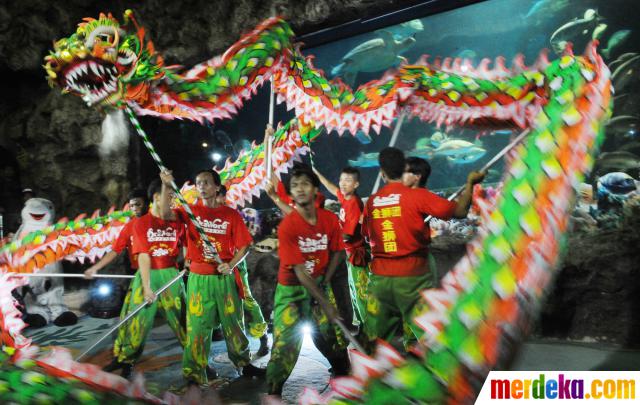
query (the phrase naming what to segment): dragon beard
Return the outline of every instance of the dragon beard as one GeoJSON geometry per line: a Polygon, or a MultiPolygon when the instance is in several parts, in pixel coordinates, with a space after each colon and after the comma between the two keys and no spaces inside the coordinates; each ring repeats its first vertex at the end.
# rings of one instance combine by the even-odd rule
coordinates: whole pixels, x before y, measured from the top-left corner
{"type": "Polygon", "coordinates": [[[129,141],[129,127],[123,110],[110,110],[102,122],[102,139],[99,148],[99,154],[103,157],[119,152],[123,151],[128,147],[129,141]]]}

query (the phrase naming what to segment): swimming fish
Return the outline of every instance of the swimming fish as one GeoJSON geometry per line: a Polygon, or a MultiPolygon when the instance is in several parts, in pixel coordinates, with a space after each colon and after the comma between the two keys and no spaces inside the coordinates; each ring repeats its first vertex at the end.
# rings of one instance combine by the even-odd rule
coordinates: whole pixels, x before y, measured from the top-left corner
{"type": "Polygon", "coordinates": [[[631,30],[620,30],[615,32],[608,40],[606,48],[602,50],[602,54],[607,58],[611,57],[611,53],[627,39],[631,33],[631,30]]]}
{"type": "Polygon", "coordinates": [[[482,143],[472,143],[467,141],[456,139],[448,139],[439,145],[433,152],[435,157],[442,156],[446,157],[449,162],[453,164],[466,164],[474,162],[480,159],[486,154],[486,150],[482,148],[482,143]]]}
{"type": "Polygon", "coordinates": [[[424,26],[421,20],[415,19],[403,23],[385,28],[381,30],[377,30],[376,32],[387,31],[391,32],[396,40],[401,40],[405,38],[410,37],[424,30],[424,26]]]}
{"type": "Polygon", "coordinates": [[[377,167],[379,166],[378,159],[378,152],[373,152],[369,153],[361,153],[356,160],[349,160],[349,165],[353,167],[359,167],[364,168],[377,167]]]}

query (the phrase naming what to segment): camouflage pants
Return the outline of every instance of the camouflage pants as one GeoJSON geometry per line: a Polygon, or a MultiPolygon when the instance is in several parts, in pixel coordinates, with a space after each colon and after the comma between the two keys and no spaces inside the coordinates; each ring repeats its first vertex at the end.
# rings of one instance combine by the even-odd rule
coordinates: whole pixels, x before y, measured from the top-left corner
{"type": "Polygon", "coordinates": [[[349,286],[354,316],[353,323],[355,325],[364,325],[366,313],[366,304],[368,292],[369,277],[369,270],[368,266],[355,266],[347,260],[349,286]]]}
{"type": "Polygon", "coordinates": [[[252,295],[249,284],[247,267],[246,265],[246,261],[243,261],[237,266],[243,281],[244,293],[243,305],[248,319],[247,321],[248,331],[251,336],[257,338],[261,337],[267,332],[267,326],[260,307],[258,303],[252,295]]]}
{"type": "Polygon", "coordinates": [[[368,341],[373,343],[378,337],[390,343],[402,327],[404,348],[407,349],[423,335],[424,331],[412,321],[415,316],[426,309],[427,305],[420,295],[421,291],[432,287],[433,276],[428,273],[420,276],[404,277],[390,277],[371,274],[367,304],[367,312],[364,331],[368,341]]]}
{"type": "MultiPolygon", "coordinates": [[[[334,370],[344,369],[348,361],[346,349],[348,343],[338,328],[331,324],[321,309],[304,286],[288,286],[277,284],[275,296],[274,311],[274,340],[270,360],[267,367],[267,382],[270,392],[279,392],[291,373],[297,361],[304,338],[302,325],[308,322],[312,328],[312,338],[319,351],[328,359],[334,370]]],[[[335,306],[335,300],[330,288],[325,287],[327,298],[335,306]]]]}
{"type": "MultiPolygon", "coordinates": [[[[114,357],[120,362],[133,364],[138,360],[144,349],[144,344],[149,333],[153,326],[158,306],[161,309],[168,324],[176,335],[183,348],[186,340],[184,293],[184,288],[182,280],[178,280],[161,294],[153,303],[147,305],[119,329],[113,348],[114,357]]],[[[122,308],[120,317],[123,318],[144,301],[144,297],[141,277],[139,270],[131,283],[122,308]]],[[[150,270],[150,282],[152,290],[156,291],[178,275],[178,271],[174,268],[150,270]]]]}
{"type": "Polygon", "coordinates": [[[187,340],[183,355],[183,374],[185,378],[194,380],[200,384],[207,384],[206,368],[211,347],[212,330],[221,324],[230,360],[238,367],[243,367],[250,363],[249,343],[243,329],[243,311],[242,302],[239,297],[234,275],[201,275],[190,272],[187,287],[187,340]]]}

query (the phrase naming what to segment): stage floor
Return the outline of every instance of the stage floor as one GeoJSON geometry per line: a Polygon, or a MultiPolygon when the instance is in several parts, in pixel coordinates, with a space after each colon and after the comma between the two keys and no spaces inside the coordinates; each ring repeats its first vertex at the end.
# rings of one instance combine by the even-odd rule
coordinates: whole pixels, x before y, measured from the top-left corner
{"type": "MultiPolygon", "coordinates": [[[[525,342],[513,366],[513,370],[637,370],[640,363],[640,350],[628,350],[591,342],[571,342],[551,340],[532,340],[525,342]]],[[[144,374],[148,391],[154,394],[160,394],[168,389],[179,394],[184,392],[184,383],[181,371],[182,350],[170,329],[159,322],[149,335],[143,356],[134,371],[144,374]]],[[[237,371],[226,355],[226,347],[223,341],[212,342],[210,362],[216,369],[220,377],[211,383],[209,390],[217,390],[224,403],[243,404],[259,404],[261,396],[267,391],[264,380],[239,377],[237,371]]],[[[75,356],[104,334],[119,318],[101,319],[82,316],[76,325],[61,328],[53,326],[36,329],[25,329],[25,335],[33,339],[34,344],[45,347],[51,345],[68,347],[75,356]]],[[[286,403],[297,403],[296,399],[307,386],[321,392],[328,389],[329,374],[327,361],[315,348],[309,337],[305,337],[301,355],[295,368],[284,389],[283,398],[286,403]]],[[[112,336],[104,341],[87,356],[84,361],[103,366],[111,361],[112,336]]],[[[269,359],[269,355],[254,360],[255,365],[265,368],[269,359]]],[[[260,345],[258,339],[250,339],[253,356],[260,345]]]]}

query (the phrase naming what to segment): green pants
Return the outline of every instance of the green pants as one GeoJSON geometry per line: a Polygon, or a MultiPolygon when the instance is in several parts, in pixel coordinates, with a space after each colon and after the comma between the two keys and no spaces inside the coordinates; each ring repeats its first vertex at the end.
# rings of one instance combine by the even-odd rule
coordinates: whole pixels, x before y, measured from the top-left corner
{"type": "Polygon", "coordinates": [[[201,275],[190,272],[187,285],[187,299],[188,307],[186,319],[187,331],[187,340],[183,355],[183,375],[188,379],[194,380],[201,385],[207,383],[206,368],[211,347],[212,330],[221,324],[227,347],[227,351],[230,359],[236,366],[241,367],[248,365],[250,361],[249,343],[243,329],[243,311],[242,302],[239,297],[234,275],[201,275]]]}
{"type": "Polygon", "coordinates": [[[364,325],[366,313],[366,304],[368,291],[369,277],[369,271],[368,266],[361,267],[354,265],[347,260],[348,276],[349,286],[354,316],[353,323],[355,325],[364,325]]]}
{"type": "Polygon", "coordinates": [[[427,307],[426,302],[421,299],[420,292],[425,289],[432,288],[432,274],[428,273],[420,276],[404,277],[390,277],[371,274],[367,304],[367,313],[365,321],[365,333],[368,341],[372,342],[379,338],[390,343],[402,327],[404,346],[406,350],[425,332],[413,322],[413,318],[427,307]]]}
{"type": "MultiPolygon", "coordinates": [[[[152,303],[147,305],[119,329],[114,345],[113,353],[115,358],[120,362],[133,364],[138,360],[144,349],[144,344],[149,333],[153,326],[155,317],[158,307],[160,307],[168,324],[176,335],[180,343],[184,347],[186,339],[184,294],[184,286],[181,278],[167,289],[152,303]]],[[[131,283],[121,311],[121,319],[143,302],[144,298],[142,282],[139,270],[131,283]]],[[[150,283],[152,290],[156,291],[178,275],[178,271],[174,267],[164,269],[150,270],[150,283]]]]}
{"type": "Polygon", "coordinates": [[[267,324],[264,319],[261,309],[258,303],[252,295],[249,284],[248,277],[248,273],[246,265],[246,261],[242,261],[237,267],[243,280],[244,292],[243,305],[248,318],[247,322],[249,334],[253,337],[258,338],[263,336],[267,330],[267,324]]]}
{"type": "MultiPolygon", "coordinates": [[[[292,371],[297,361],[303,341],[302,325],[308,322],[312,329],[311,336],[317,348],[329,361],[336,373],[343,374],[348,371],[348,358],[346,350],[347,342],[338,328],[331,324],[321,309],[304,286],[288,286],[277,284],[274,302],[274,340],[270,360],[267,367],[266,375],[270,393],[279,393],[292,371]]],[[[330,303],[335,306],[335,300],[329,287],[324,288],[330,303]]]]}

